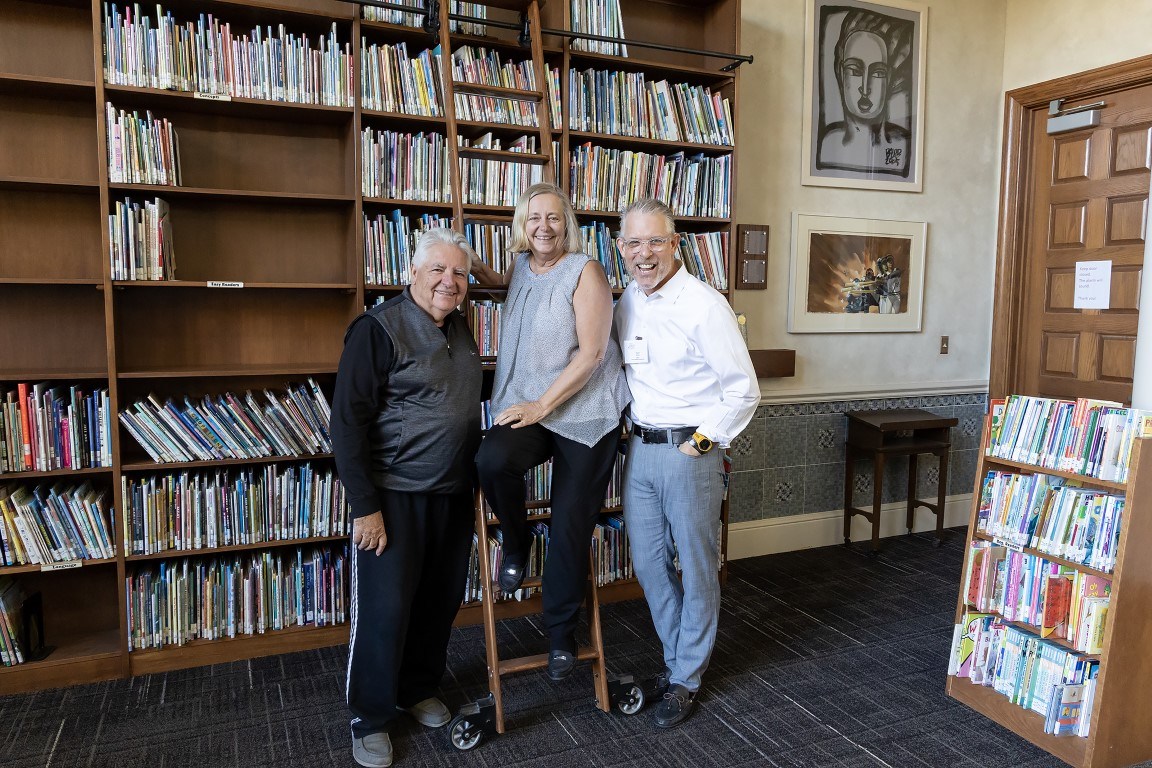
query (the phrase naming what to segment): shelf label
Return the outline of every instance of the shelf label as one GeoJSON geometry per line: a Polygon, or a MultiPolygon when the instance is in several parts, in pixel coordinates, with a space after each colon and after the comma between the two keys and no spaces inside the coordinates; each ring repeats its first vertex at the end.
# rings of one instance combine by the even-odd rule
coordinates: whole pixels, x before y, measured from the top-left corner
{"type": "Polygon", "coordinates": [[[1023,545],[997,537],[993,537],[993,542],[998,545],[1003,546],[1018,553],[1023,553],[1024,549],[1023,545]]]}
{"type": "Polygon", "coordinates": [[[244,283],[241,281],[223,281],[209,280],[207,283],[207,287],[212,288],[244,288],[244,283]]]}
{"type": "Polygon", "coordinates": [[[228,94],[215,94],[200,92],[194,92],[194,98],[208,100],[226,102],[230,102],[233,98],[228,94]]]}
{"type": "Polygon", "coordinates": [[[83,564],[81,560],[74,560],[70,561],[41,564],[41,571],[47,572],[48,571],[64,570],[69,569],[80,568],[83,564]]]}

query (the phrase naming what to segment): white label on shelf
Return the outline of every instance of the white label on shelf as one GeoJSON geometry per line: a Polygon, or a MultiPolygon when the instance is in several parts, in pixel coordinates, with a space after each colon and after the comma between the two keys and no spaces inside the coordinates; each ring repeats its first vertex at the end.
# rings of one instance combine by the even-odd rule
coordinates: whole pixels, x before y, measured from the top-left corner
{"type": "Polygon", "coordinates": [[[1024,549],[1023,545],[997,537],[992,537],[995,544],[1006,547],[1008,549],[1015,551],[1022,554],[1024,549]]]}
{"type": "Polygon", "coordinates": [[[62,562],[41,564],[41,571],[50,571],[80,568],[83,564],[81,560],[74,560],[62,562]]]}
{"type": "Polygon", "coordinates": [[[199,92],[194,92],[194,98],[201,99],[226,102],[230,102],[232,100],[230,94],[214,94],[199,92]]]}
{"type": "Polygon", "coordinates": [[[207,287],[212,288],[244,288],[244,283],[241,281],[221,281],[209,280],[207,283],[207,287]]]}

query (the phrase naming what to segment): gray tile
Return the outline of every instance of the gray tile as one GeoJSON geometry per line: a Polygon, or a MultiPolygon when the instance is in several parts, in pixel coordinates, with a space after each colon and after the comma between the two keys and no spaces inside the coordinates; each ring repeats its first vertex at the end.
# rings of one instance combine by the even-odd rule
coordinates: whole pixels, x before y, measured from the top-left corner
{"type": "Polygon", "coordinates": [[[968,494],[973,493],[974,489],[976,471],[979,461],[979,450],[973,450],[959,451],[953,450],[950,456],[949,476],[948,481],[950,495],[968,494]]]}
{"type": "Polygon", "coordinates": [[[952,429],[952,444],[954,450],[964,450],[979,449],[984,421],[985,411],[983,405],[962,405],[954,408],[954,415],[959,421],[958,425],[952,429]]]}
{"type": "Polygon", "coordinates": [[[759,418],[754,418],[742,433],[734,439],[730,451],[732,456],[733,470],[740,471],[762,469],[766,466],[767,454],[765,432],[765,419],[759,418]]]}
{"type": "Polygon", "coordinates": [[[761,470],[732,472],[730,476],[729,497],[729,523],[746,522],[763,518],[763,484],[764,472],[761,470]]]}
{"type": "Polygon", "coordinates": [[[788,467],[796,467],[803,464],[806,450],[808,416],[781,416],[765,419],[765,443],[766,451],[765,468],[788,467]]]}
{"type": "Polygon", "coordinates": [[[806,441],[804,463],[808,465],[844,462],[844,443],[846,435],[846,417],[838,413],[808,416],[806,420],[806,441]]]}
{"type": "Polygon", "coordinates": [[[803,512],[808,513],[825,512],[843,509],[844,463],[830,463],[828,464],[811,464],[804,467],[804,499],[803,512]]]}
{"type": "Polygon", "coordinates": [[[769,518],[783,517],[800,514],[804,511],[804,467],[798,466],[771,468],[764,471],[763,496],[763,509],[764,517],[769,518]]]}

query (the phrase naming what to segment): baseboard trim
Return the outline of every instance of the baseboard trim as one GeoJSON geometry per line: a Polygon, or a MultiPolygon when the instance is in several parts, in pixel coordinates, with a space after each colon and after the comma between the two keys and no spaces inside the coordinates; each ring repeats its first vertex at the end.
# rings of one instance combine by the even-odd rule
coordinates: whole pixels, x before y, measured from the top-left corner
{"type": "MultiPolygon", "coordinates": [[[[732,560],[839,544],[843,543],[843,510],[838,510],[729,524],[727,558],[732,560]]],[[[905,502],[886,504],[882,506],[880,533],[881,537],[905,534],[905,502]]],[[[947,497],[945,506],[944,527],[966,526],[970,516],[972,494],[947,497]]],[[[859,516],[854,516],[852,524],[852,541],[864,541],[871,538],[871,523],[859,516]]],[[[928,510],[918,509],[916,515],[914,531],[929,531],[935,528],[934,516],[928,510]]]]}

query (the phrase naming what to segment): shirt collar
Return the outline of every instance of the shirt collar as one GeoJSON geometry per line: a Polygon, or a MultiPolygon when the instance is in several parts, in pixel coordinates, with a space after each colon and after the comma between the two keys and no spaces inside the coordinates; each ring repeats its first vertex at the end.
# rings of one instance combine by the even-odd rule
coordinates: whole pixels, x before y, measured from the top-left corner
{"type": "Polygon", "coordinates": [[[646,297],[649,300],[660,297],[672,302],[676,301],[688,285],[687,280],[696,279],[689,275],[685,265],[677,259],[676,262],[679,266],[671,278],[662,286],[646,297]]]}

